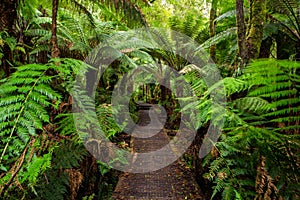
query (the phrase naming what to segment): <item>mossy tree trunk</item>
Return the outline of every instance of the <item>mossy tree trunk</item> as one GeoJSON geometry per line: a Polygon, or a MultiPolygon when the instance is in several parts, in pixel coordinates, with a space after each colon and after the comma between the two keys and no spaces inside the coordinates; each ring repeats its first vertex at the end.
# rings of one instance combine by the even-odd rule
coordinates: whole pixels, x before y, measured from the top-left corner
{"type": "Polygon", "coordinates": [[[52,25],[51,29],[52,33],[51,39],[52,47],[51,57],[53,58],[57,58],[60,57],[60,51],[58,46],[57,33],[57,14],[58,10],[59,0],[52,0],[52,25]]]}
{"type": "Polygon", "coordinates": [[[260,49],[263,37],[263,32],[266,20],[266,0],[250,0],[250,18],[248,32],[246,40],[246,46],[248,53],[246,60],[247,61],[258,58],[259,57],[260,49]]]}
{"type": "Polygon", "coordinates": [[[237,27],[238,45],[238,61],[242,67],[245,65],[245,61],[247,60],[247,54],[246,43],[246,27],[244,13],[244,0],[236,0],[236,23],[237,27]]]}

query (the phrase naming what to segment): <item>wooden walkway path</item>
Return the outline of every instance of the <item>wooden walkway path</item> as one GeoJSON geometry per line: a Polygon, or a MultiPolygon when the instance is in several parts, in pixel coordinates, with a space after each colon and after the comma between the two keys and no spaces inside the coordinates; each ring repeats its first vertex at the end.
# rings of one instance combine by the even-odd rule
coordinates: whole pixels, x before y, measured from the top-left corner
{"type": "MultiPolygon", "coordinates": [[[[123,199],[128,200],[132,199],[141,200],[158,200],[162,199],[164,200],[197,199],[203,199],[201,195],[193,173],[186,165],[182,157],[175,162],[168,166],[153,172],[143,173],[125,173],[121,176],[113,194],[113,199],[123,199]]],[[[140,134],[137,127],[134,131],[131,144],[132,151],[139,153],[153,151],[159,149],[164,146],[170,141],[165,131],[161,131],[153,136],[149,137],[139,138],[133,136],[140,134]]],[[[149,115],[150,110],[140,110],[140,120],[139,124],[143,125],[150,123],[150,128],[148,125],[149,133],[143,133],[149,136],[159,128],[159,131],[162,124],[160,123],[158,117],[150,122],[149,115]]]]}

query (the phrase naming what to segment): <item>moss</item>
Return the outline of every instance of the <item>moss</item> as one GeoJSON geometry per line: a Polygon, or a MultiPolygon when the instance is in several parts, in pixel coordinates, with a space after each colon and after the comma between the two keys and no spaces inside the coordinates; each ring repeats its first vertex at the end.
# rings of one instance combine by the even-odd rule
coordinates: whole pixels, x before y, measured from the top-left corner
{"type": "Polygon", "coordinates": [[[266,1],[264,0],[250,0],[250,20],[248,32],[247,37],[247,45],[246,43],[248,50],[248,59],[253,59],[258,58],[263,37],[263,31],[266,20],[266,1]]]}

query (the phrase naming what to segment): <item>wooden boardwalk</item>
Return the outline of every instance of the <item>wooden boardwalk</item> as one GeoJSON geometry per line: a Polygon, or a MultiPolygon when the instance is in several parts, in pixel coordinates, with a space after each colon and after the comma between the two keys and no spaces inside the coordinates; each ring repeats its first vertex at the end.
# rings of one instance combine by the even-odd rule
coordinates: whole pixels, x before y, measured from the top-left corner
{"type": "MultiPolygon", "coordinates": [[[[161,169],[152,172],[142,173],[124,173],[121,176],[113,194],[113,199],[119,199],[156,200],[162,199],[166,200],[185,199],[203,199],[199,188],[197,184],[193,173],[186,165],[182,157],[170,165],[161,169]]],[[[131,144],[132,151],[140,153],[152,151],[159,149],[169,143],[169,137],[163,129],[151,137],[146,137],[142,138],[133,136],[140,134],[140,131],[137,127],[134,131],[131,144]]],[[[149,114],[150,110],[140,110],[140,120],[139,124],[143,125],[150,123],[150,128],[148,125],[147,129],[151,131],[145,132],[146,136],[151,136],[151,132],[154,132],[161,128],[162,124],[157,117],[150,122],[149,114]]]]}

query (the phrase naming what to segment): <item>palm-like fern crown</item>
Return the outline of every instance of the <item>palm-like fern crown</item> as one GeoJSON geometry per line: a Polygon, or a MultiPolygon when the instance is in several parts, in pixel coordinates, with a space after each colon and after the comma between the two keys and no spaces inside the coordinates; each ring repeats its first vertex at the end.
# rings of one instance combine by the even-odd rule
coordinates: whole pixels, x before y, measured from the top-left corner
{"type": "MultiPolygon", "coordinates": [[[[206,174],[206,178],[212,179],[216,184],[213,195],[214,196],[220,191],[225,199],[240,198],[273,198],[277,197],[288,198],[295,198],[299,192],[299,187],[295,188],[300,183],[297,181],[299,164],[298,159],[299,140],[300,102],[299,94],[300,78],[299,73],[300,63],[292,61],[260,60],[253,63],[245,69],[245,73],[240,78],[227,78],[223,79],[223,83],[226,89],[227,94],[232,101],[228,103],[226,112],[222,115],[227,118],[226,127],[220,141],[216,143],[217,157],[210,165],[210,171],[206,174]],[[250,189],[257,192],[246,192],[250,189]],[[242,97],[238,97],[241,93],[245,93],[242,97]],[[264,194],[268,196],[259,196],[264,194]]],[[[205,112],[209,107],[198,106],[205,112]]],[[[194,88],[203,90],[203,87],[197,86],[194,88]]],[[[206,161],[208,161],[213,158],[209,156],[206,161]]],[[[200,98],[205,98],[208,96],[204,96],[200,98]]]]}

